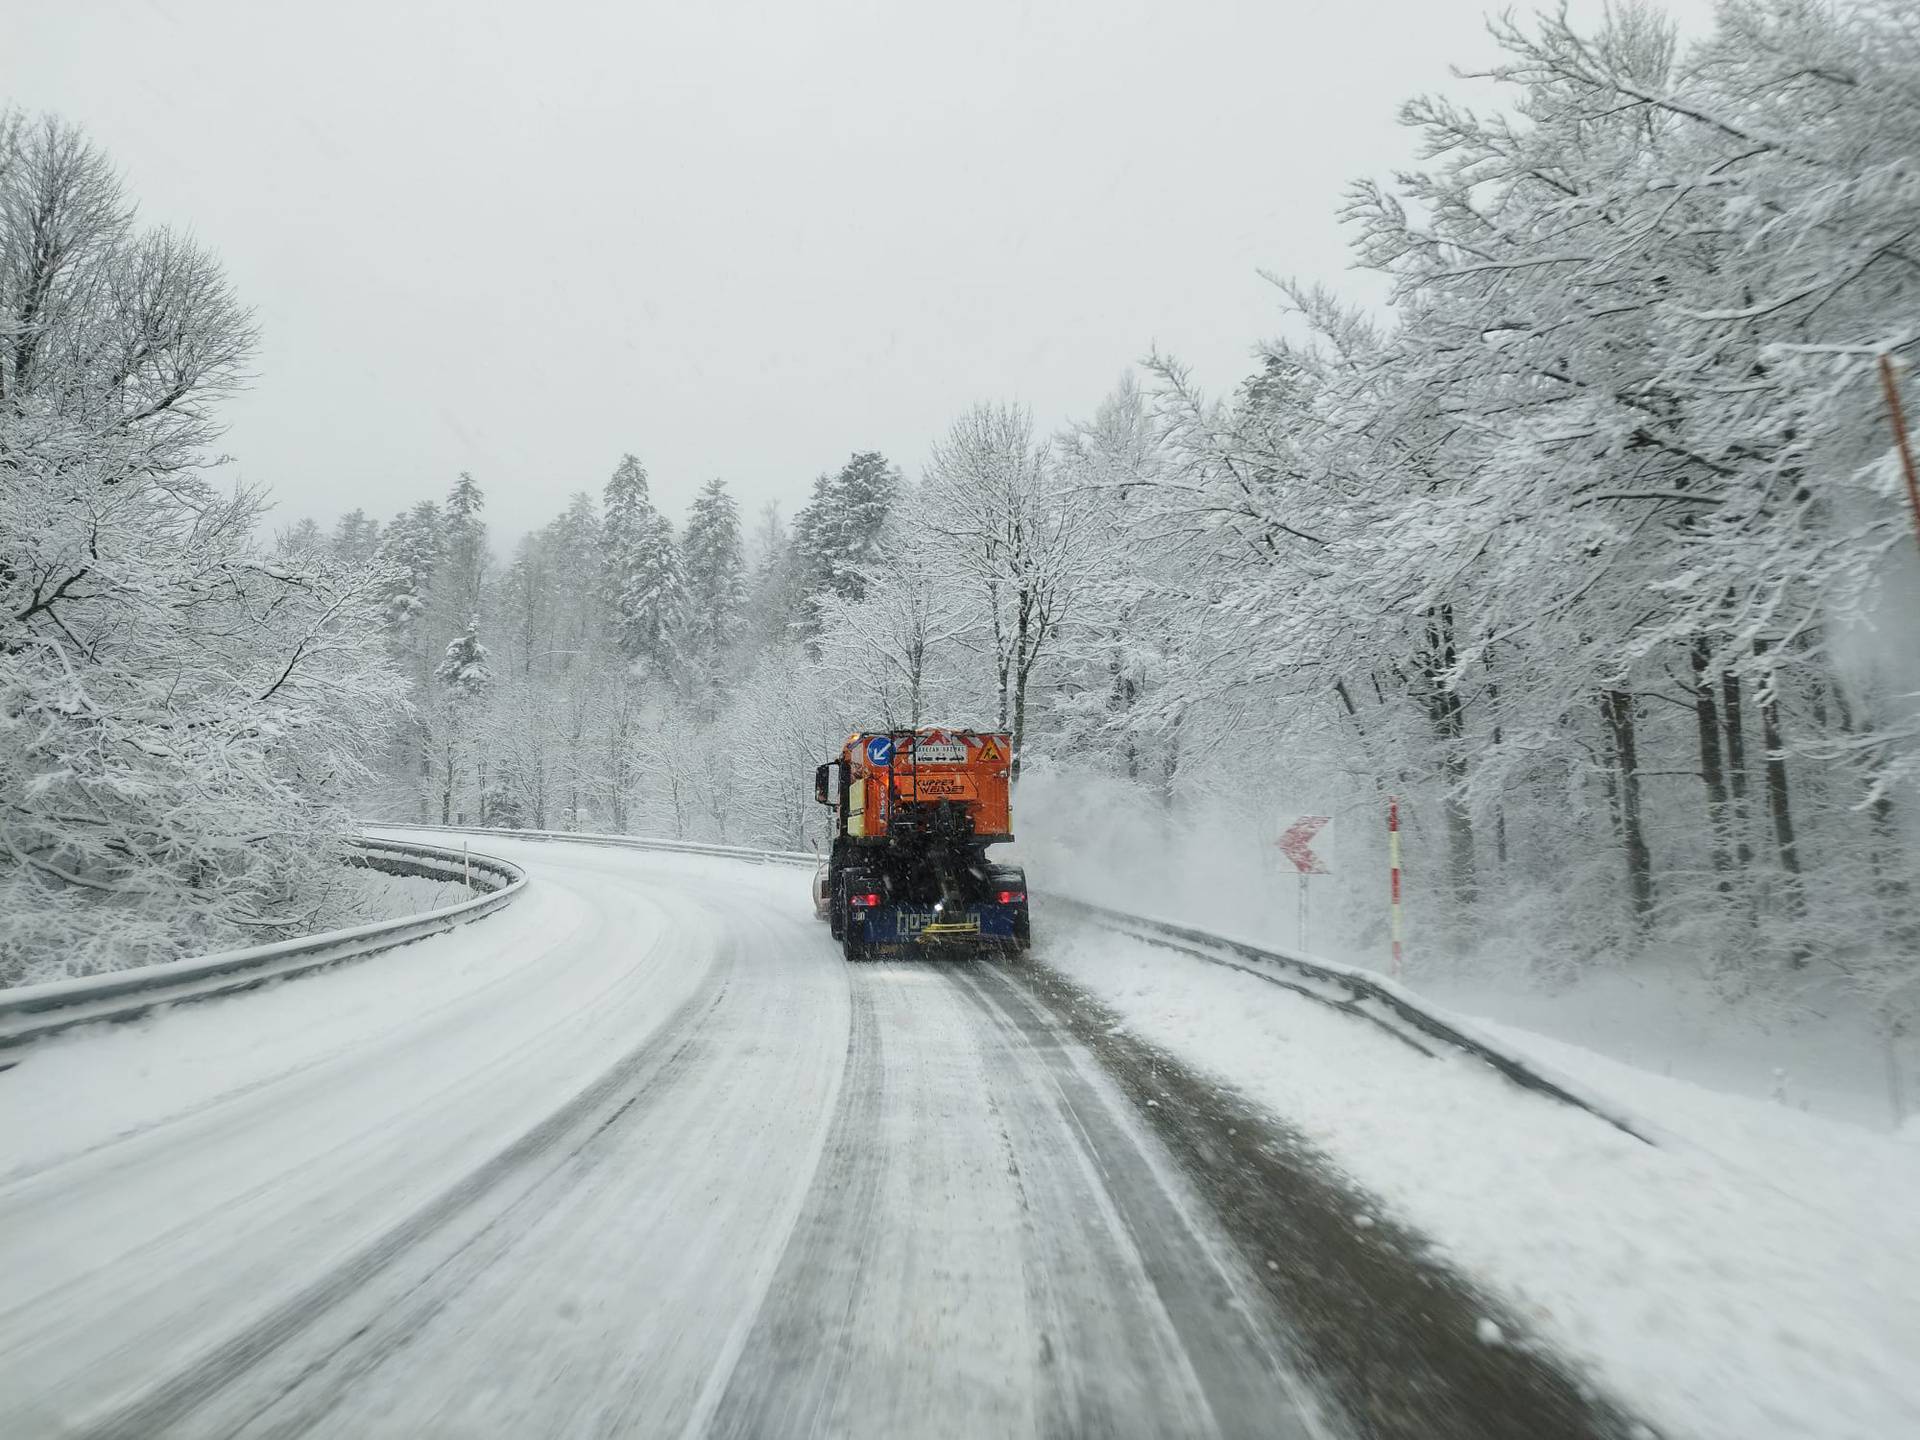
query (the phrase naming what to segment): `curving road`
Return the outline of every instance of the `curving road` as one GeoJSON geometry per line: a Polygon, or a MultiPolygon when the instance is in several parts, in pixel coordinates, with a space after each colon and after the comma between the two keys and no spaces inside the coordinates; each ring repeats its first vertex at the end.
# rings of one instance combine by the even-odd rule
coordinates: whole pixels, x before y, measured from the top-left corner
{"type": "Polygon", "coordinates": [[[272,990],[42,1044],[0,1083],[0,1428],[8,1436],[1300,1435],[1336,1433],[1289,1367],[1293,1347],[1262,1276],[1089,1048],[996,966],[846,965],[810,913],[801,872],[720,861],[488,838],[477,845],[528,866],[536,881],[519,904],[458,934],[272,990]]]}

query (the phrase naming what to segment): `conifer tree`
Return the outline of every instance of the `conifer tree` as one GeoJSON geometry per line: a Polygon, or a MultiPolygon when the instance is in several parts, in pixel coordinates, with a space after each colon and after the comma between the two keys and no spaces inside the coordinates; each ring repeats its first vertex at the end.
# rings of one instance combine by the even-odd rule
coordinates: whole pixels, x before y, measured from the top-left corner
{"type": "Polygon", "coordinates": [[[809,502],[795,518],[792,541],[798,593],[794,632],[812,647],[820,628],[820,598],[829,595],[856,601],[864,596],[864,572],[881,558],[881,537],[901,484],[899,471],[879,451],[855,452],[836,474],[817,476],[809,502]]]}
{"type": "Polygon", "coordinates": [[[687,595],[685,651],[689,662],[705,685],[717,684],[741,633],[746,594],[746,571],[737,504],[718,478],[705,485],[692,509],[682,549],[687,595]]]}
{"type": "Polygon", "coordinates": [[[670,524],[651,502],[646,472],[636,456],[624,455],[606,488],[602,530],[603,592],[610,614],[615,643],[621,655],[657,678],[677,679],[680,671],[680,634],[685,612],[684,588],[670,524]]]}

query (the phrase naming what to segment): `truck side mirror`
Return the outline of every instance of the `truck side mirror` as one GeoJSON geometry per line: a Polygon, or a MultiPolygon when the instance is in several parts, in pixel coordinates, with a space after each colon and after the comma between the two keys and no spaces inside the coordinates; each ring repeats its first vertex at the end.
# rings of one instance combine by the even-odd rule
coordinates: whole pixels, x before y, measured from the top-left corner
{"type": "Polygon", "coordinates": [[[816,767],[814,792],[817,804],[829,805],[834,803],[829,794],[829,774],[832,768],[831,762],[816,767]]]}

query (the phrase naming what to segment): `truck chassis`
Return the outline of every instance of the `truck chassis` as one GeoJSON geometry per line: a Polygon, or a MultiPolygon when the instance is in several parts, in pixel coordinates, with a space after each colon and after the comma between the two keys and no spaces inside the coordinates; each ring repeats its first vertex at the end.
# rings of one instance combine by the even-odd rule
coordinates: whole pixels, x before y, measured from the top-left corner
{"type": "Polygon", "coordinates": [[[816,900],[849,962],[898,955],[966,957],[986,953],[1014,954],[1030,948],[1031,928],[1025,877],[1019,866],[991,861],[987,846],[1012,839],[1007,827],[1009,736],[968,731],[861,732],[850,738],[840,757],[816,770],[816,799],[834,810],[834,835],[825,872],[816,882],[816,900]]]}

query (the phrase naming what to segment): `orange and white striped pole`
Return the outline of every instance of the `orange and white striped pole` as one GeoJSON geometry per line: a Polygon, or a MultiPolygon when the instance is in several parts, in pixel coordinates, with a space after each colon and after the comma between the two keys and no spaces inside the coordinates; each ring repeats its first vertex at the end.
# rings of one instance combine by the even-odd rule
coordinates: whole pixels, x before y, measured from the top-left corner
{"type": "Polygon", "coordinates": [[[1402,916],[1401,893],[1400,837],[1397,796],[1389,796],[1388,821],[1390,872],[1392,975],[1397,979],[1402,975],[1402,916]]]}

